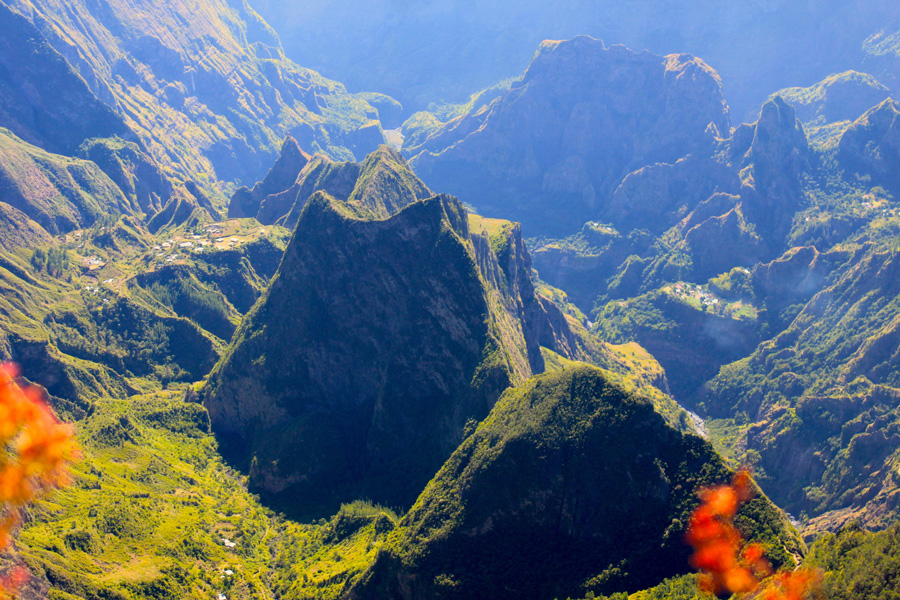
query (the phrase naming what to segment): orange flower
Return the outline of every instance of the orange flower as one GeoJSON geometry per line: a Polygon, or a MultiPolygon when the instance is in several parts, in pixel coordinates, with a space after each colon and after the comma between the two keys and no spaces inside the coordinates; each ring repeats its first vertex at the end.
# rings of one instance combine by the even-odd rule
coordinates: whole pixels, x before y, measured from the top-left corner
{"type": "MultiPolygon", "coordinates": [[[[77,450],[71,426],[59,422],[46,402],[43,390],[33,385],[23,389],[15,381],[19,371],[13,364],[0,364],[0,504],[0,550],[11,544],[11,534],[21,521],[21,509],[68,480],[67,466],[76,458],[77,450]]],[[[6,597],[5,590],[17,589],[27,579],[27,569],[19,566],[7,576],[0,579],[0,597],[6,597]]]]}
{"type": "Polygon", "coordinates": [[[734,477],[731,484],[705,489],[700,492],[701,503],[691,516],[686,540],[694,549],[690,564],[701,571],[698,585],[703,592],[714,594],[749,594],[763,586],[762,600],[802,600],[808,596],[818,580],[818,576],[815,572],[804,570],[772,576],[771,564],[764,558],[764,548],[758,544],[746,544],[733,522],[740,504],[753,498],[754,494],[751,477],[747,471],[741,470],[734,477]]]}

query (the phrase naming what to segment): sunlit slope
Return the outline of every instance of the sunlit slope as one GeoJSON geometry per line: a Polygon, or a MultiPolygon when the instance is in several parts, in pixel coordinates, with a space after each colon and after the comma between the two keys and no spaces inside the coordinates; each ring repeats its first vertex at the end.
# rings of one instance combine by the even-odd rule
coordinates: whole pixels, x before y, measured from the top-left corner
{"type": "Polygon", "coordinates": [[[76,68],[95,96],[114,109],[169,174],[195,181],[210,194],[221,196],[233,183],[257,180],[286,133],[291,133],[308,149],[327,153],[336,158],[361,157],[383,140],[375,109],[347,93],[343,86],[291,62],[283,56],[277,36],[247,5],[223,2],[111,2],[102,6],[84,2],[16,0],[7,4],[35,24],[46,41],[76,68]]]}

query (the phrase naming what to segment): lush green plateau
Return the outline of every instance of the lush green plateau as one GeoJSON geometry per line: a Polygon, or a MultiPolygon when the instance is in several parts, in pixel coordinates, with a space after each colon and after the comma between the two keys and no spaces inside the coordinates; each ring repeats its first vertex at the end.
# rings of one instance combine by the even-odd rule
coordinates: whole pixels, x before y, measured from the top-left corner
{"type": "Polygon", "coordinates": [[[647,600],[702,597],[684,539],[701,488],[727,481],[739,466],[753,469],[755,497],[742,506],[735,524],[782,573],[803,566],[821,570],[821,598],[896,598],[900,463],[900,109],[897,103],[899,10],[887,2],[741,2],[676,10],[660,0],[600,3],[578,32],[535,41],[533,19],[567,32],[579,13],[526,1],[505,13],[510,39],[485,34],[500,17],[483,2],[462,13],[450,2],[432,6],[283,4],[244,0],[0,0],[0,359],[19,363],[25,381],[40,385],[60,418],[73,423],[82,452],[69,485],[27,509],[11,550],[0,557],[0,578],[24,563],[30,575],[19,594],[28,600],[247,599],[405,600],[494,598],[647,600]],[[528,66],[512,52],[493,62],[483,54],[496,37],[496,48],[537,47],[528,66]],[[659,55],[576,34],[612,32],[659,55]],[[331,68],[352,89],[292,61],[331,68]],[[367,61],[337,73],[342,58],[361,54],[367,61]],[[442,43],[453,69],[425,51],[442,43]],[[441,35],[425,27],[443,14],[441,35]]]}

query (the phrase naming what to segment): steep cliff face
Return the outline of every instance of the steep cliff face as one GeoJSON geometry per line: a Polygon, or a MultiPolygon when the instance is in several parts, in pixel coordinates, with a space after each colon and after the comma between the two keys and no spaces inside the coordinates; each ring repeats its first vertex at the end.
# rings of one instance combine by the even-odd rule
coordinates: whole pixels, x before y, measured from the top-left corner
{"type": "Polygon", "coordinates": [[[606,48],[602,42],[585,36],[565,42],[543,42],[522,78],[484,110],[457,118],[431,137],[441,140],[438,148],[428,145],[410,161],[416,171],[430,187],[447,190],[474,204],[482,213],[503,215],[522,221],[534,234],[577,231],[585,221],[602,216],[613,192],[626,175],[644,166],[659,162],[673,163],[690,153],[708,157],[716,134],[728,135],[730,124],[717,73],[700,60],[688,55],[657,56],[646,52],[639,54],[620,46],[606,48]],[[466,120],[478,120],[477,126],[463,127],[466,120]]]}
{"type": "MultiPolygon", "coordinates": [[[[74,148],[86,138],[76,132],[99,119],[111,122],[92,137],[107,137],[133,130],[155,162],[177,178],[200,180],[205,192],[217,198],[233,184],[257,180],[277,151],[279,142],[290,132],[305,147],[344,159],[361,157],[384,140],[374,107],[347,93],[344,87],[285,59],[275,33],[244,2],[134,2],[127,0],[97,3],[83,1],[39,0],[11,0],[2,7],[6,13],[10,7],[28,27],[21,34],[31,46],[52,47],[58,66],[52,68],[44,61],[23,71],[34,83],[29,100],[38,100],[66,133],[53,133],[47,123],[18,121],[24,126],[35,125],[42,138],[68,136],[64,141],[74,148]],[[88,86],[69,98],[57,99],[57,80],[71,88],[88,86]],[[84,105],[87,121],[60,119],[84,105]]],[[[13,65],[24,49],[11,42],[1,48],[4,60],[13,65]]],[[[26,55],[26,65],[36,62],[26,55]]]]}
{"type": "Polygon", "coordinates": [[[319,192],[307,203],[273,284],[240,329],[233,346],[210,380],[206,401],[216,431],[241,437],[248,458],[252,456],[251,483],[267,493],[283,493],[296,508],[311,510],[319,503],[364,496],[392,504],[407,504],[459,442],[466,420],[483,418],[503,389],[531,374],[520,330],[481,282],[462,205],[445,196],[412,205],[387,221],[359,220],[347,205],[319,192]]]}
{"type": "Polygon", "coordinates": [[[745,188],[742,192],[742,206],[747,218],[757,225],[760,235],[772,245],[777,247],[783,240],[789,229],[794,214],[801,205],[801,175],[808,163],[809,153],[808,142],[802,125],[796,117],[795,112],[782,98],[777,97],[763,105],[758,120],[755,125],[752,141],[742,163],[751,167],[745,174],[745,188]]]}
{"type": "MultiPolygon", "coordinates": [[[[609,381],[602,370],[584,366],[539,376],[504,394],[491,413],[451,456],[412,507],[372,567],[351,584],[346,599],[500,598],[541,599],[640,589],[663,578],[685,572],[689,550],[681,540],[697,486],[725,479],[728,472],[709,444],[695,436],[685,436],[666,426],[647,400],[629,394],[609,381]]],[[[746,533],[765,537],[769,554],[777,562],[790,564],[801,545],[784,517],[766,498],[756,498],[747,509],[746,533]]]]}

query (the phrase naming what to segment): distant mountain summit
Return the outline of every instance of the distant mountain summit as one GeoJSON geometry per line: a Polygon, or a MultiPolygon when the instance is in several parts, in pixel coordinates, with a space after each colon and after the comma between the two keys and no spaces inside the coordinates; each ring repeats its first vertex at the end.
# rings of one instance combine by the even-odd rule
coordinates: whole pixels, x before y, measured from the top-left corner
{"type": "Polygon", "coordinates": [[[432,193],[413,172],[400,154],[388,146],[382,145],[368,156],[362,164],[350,162],[335,162],[322,155],[310,156],[300,149],[296,141],[289,136],[283,144],[280,156],[267,175],[251,189],[244,187],[237,190],[229,202],[228,213],[230,218],[254,217],[264,224],[280,223],[293,229],[308,198],[317,191],[325,191],[336,198],[347,202],[359,210],[378,218],[386,218],[412,202],[430,197],[432,193]]]}
{"type": "Polygon", "coordinates": [[[484,214],[519,219],[532,234],[564,234],[576,231],[588,220],[603,217],[614,191],[629,173],[658,162],[672,163],[690,154],[705,158],[712,154],[716,137],[728,135],[731,125],[718,74],[704,62],[689,55],[658,56],[647,52],[636,53],[622,46],[605,47],[601,41],[583,36],[566,41],[549,41],[542,43],[523,76],[488,106],[456,118],[430,134],[419,146],[405,149],[417,174],[431,187],[448,191],[475,205],[484,214]]]}
{"type": "Polygon", "coordinates": [[[426,110],[430,103],[463,101],[470,94],[520,72],[538,43],[545,39],[563,39],[582,34],[661,55],[685,51],[704,58],[722,74],[729,103],[743,120],[753,114],[771,92],[785,87],[817,81],[830,74],[855,69],[871,73],[888,85],[895,85],[898,73],[900,9],[894,0],[818,0],[809,3],[792,0],[698,0],[688,3],[665,0],[606,0],[599,2],[560,0],[550,3],[531,0],[500,4],[482,0],[446,0],[438,4],[364,0],[286,2],[279,0],[249,0],[250,4],[278,30],[290,58],[343,81],[352,89],[379,91],[398,98],[408,111],[426,110]]]}

